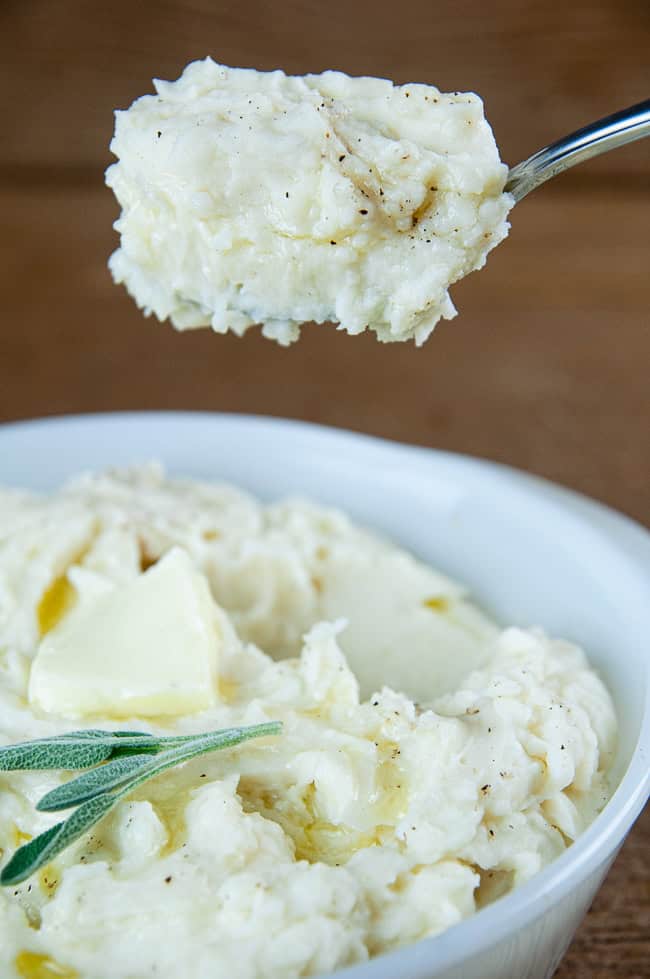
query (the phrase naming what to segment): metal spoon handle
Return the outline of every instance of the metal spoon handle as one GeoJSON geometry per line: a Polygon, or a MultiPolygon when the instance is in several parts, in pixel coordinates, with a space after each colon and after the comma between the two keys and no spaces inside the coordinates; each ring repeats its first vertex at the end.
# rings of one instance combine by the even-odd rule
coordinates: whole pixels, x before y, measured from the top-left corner
{"type": "Polygon", "coordinates": [[[505,189],[518,201],[531,191],[550,178],[579,163],[622,145],[650,135],[650,98],[644,101],[599,120],[545,147],[526,160],[510,169],[505,189]]]}

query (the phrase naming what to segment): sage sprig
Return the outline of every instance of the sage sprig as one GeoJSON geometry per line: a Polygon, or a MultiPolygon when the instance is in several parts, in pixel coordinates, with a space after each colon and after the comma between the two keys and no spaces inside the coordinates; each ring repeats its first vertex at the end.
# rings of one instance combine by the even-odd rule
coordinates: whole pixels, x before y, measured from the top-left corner
{"type": "Polygon", "coordinates": [[[253,738],[278,734],[282,726],[279,721],[185,736],[159,737],[141,732],[76,731],[65,735],[0,747],[0,771],[35,770],[90,770],[49,792],[36,804],[39,811],[52,812],[77,807],[71,815],[18,849],[0,873],[0,885],[13,886],[23,881],[49,862],[98,823],[122,799],[143,783],[169,769],[204,754],[236,745],[253,738]]]}
{"type": "Polygon", "coordinates": [[[137,772],[141,770],[145,761],[149,761],[152,756],[147,754],[139,754],[115,758],[96,768],[90,770],[73,780],[59,786],[45,795],[36,805],[36,810],[44,812],[55,812],[71,808],[97,796],[121,787],[137,772]]]}

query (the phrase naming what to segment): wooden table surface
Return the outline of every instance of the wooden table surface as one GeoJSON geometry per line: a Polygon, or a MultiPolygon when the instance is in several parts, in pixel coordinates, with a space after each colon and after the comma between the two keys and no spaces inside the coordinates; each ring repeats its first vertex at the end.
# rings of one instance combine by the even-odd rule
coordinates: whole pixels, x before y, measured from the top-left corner
{"type": "MultiPolygon", "coordinates": [[[[397,6],[384,2],[226,0],[60,2],[5,0],[0,8],[0,280],[4,319],[0,331],[0,421],[65,412],[174,408],[258,412],[306,419],[499,460],[559,481],[606,502],[646,524],[650,522],[650,240],[650,145],[641,143],[595,161],[546,187],[516,208],[511,236],[490,258],[487,267],[452,291],[461,316],[440,326],[425,347],[379,344],[370,336],[350,338],[327,327],[305,329],[300,343],[285,351],[251,333],[242,340],[201,331],[181,335],[140,315],[122,289],[112,286],[105,261],[117,241],[110,227],[117,211],[101,175],[107,163],[112,110],[149,90],[151,75],[174,78],[187,61],[210,54],[226,63],[300,72],[328,67],[479,91],[506,161],[515,162],[548,140],[649,94],[650,5],[644,0],[575,0],[570,4],[508,0],[442,0],[436,5],[420,0],[397,6]]],[[[639,979],[650,976],[648,853],[650,849],[650,811],[636,825],[561,967],[557,979],[639,979]]]]}

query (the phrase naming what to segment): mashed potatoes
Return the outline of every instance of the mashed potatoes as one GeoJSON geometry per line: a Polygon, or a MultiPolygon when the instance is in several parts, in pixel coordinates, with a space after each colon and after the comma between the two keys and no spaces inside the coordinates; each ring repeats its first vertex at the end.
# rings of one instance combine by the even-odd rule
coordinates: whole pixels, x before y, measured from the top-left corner
{"type": "MultiPolygon", "coordinates": [[[[299,500],[264,506],[230,487],[167,480],[156,467],[82,477],[49,499],[7,490],[0,494],[0,744],[41,737],[83,726],[186,733],[280,719],[283,734],[198,759],[145,785],[93,831],[26,884],[0,892],[0,974],[9,979],[54,976],[89,979],[207,979],[285,979],[332,970],[443,930],[534,874],[569,845],[609,798],[606,777],[617,729],[609,695],[578,647],[536,631],[500,630],[465,599],[462,588],[334,512],[299,500]],[[166,614],[182,630],[177,608],[194,617],[207,592],[218,629],[218,653],[207,651],[212,670],[195,682],[212,684],[210,706],[192,714],[168,711],[164,717],[91,716],[93,701],[76,699],[73,719],[38,707],[29,680],[41,658],[64,635],[70,639],[73,616],[92,616],[94,608],[131,609],[134,595],[146,602],[138,643],[149,654],[158,627],[149,602],[159,580],[165,582],[166,614]],[[195,595],[170,586],[170,574],[185,575],[195,595]]],[[[57,820],[35,810],[35,800],[62,780],[58,772],[0,772],[0,843],[3,865],[17,846],[57,820]]],[[[85,664],[83,676],[114,670],[106,655],[85,664]]],[[[119,667],[125,684],[143,671],[126,661],[119,667]]],[[[167,660],[179,651],[161,645],[159,655],[167,660]]],[[[88,633],[88,656],[95,655],[96,639],[88,633]]]]}
{"type": "Polygon", "coordinates": [[[122,243],[109,262],[115,281],[124,283],[140,307],[182,329],[210,325],[216,331],[241,333],[260,322],[265,335],[285,344],[296,339],[303,321],[333,321],[354,335],[370,327],[383,342],[410,339],[422,344],[439,320],[456,315],[448,290],[451,284],[485,263],[487,253],[506,236],[511,197],[502,193],[508,169],[502,164],[479,98],[472,94],[444,94],[422,83],[396,87],[388,80],[352,77],[336,72],[298,77],[223,67],[208,59],[190,64],[176,82],[155,81],[157,95],[140,97],[127,111],[118,112],[111,149],[118,158],[105,177],[123,209],[117,224],[122,243]]]}

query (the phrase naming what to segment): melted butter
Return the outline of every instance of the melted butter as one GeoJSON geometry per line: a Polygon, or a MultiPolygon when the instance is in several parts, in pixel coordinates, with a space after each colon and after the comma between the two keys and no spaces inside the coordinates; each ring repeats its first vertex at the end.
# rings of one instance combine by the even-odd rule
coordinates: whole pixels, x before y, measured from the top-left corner
{"type": "Polygon", "coordinates": [[[75,603],[76,597],[76,591],[67,578],[67,568],[81,564],[91,548],[91,541],[79,551],[60,575],[53,580],[43,593],[37,607],[37,620],[41,639],[54,628],[75,603]]]}
{"type": "Polygon", "coordinates": [[[14,963],[16,971],[22,979],[79,979],[79,975],[76,971],[57,962],[48,956],[23,950],[17,955],[14,963]]]}
{"type": "Polygon", "coordinates": [[[393,752],[399,752],[398,746],[392,746],[390,758],[383,761],[379,764],[377,771],[377,799],[374,806],[375,817],[379,823],[396,823],[403,817],[408,806],[408,793],[404,774],[399,766],[393,759],[393,752]]]}
{"type": "Polygon", "coordinates": [[[12,833],[14,846],[17,847],[21,846],[26,843],[30,842],[33,838],[33,836],[20,830],[18,826],[14,825],[12,833]]]}
{"type": "Polygon", "coordinates": [[[38,880],[42,891],[48,897],[52,897],[56,891],[59,884],[59,881],[57,873],[52,865],[48,865],[39,872],[38,880]]]}
{"type": "Polygon", "coordinates": [[[433,611],[440,613],[445,613],[449,611],[450,603],[448,599],[442,596],[434,596],[424,601],[424,606],[433,611]]]}
{"type": "Polygon", "coordinates": [[[145,572],[159,561],[159,556],[155,556],[149,552],[149,551],[143,541],[139,541],[140,557],[139,561],[141,574],[145,572]]]}
{"type": "Polygon", "coordinates": [[[171,778],[154,786],[150,784],[146,787],[149,791],[134,795],[135,799],[146,798],[152,806],[165,831],[166,839],[160,849],[158,856],[164,858],[179,849],[185,842],[187,835],[185,816],[185,810],[190,799],[192,793],[200,783],[183,784],[180,780],[171,778]]]}
{"type": "Polygon", "coordinates": [[[303,827],[302,833],[298,833],[294,839],[296,859],[314,863],[321,862],[331,865],[345,864],[355,852],[371,846],[381,845],[383,827],[377,827],[375,832],[362,833],[342,824],[337,825],[320,820],[315,821],[303,827]]]}
{"type": "Polygon", "coordinates": [[[39,632],[41,638],[54,628],[73,605],[76,597],[76,592],[65,574],[56,578],[43,593],[37,608],[37,617],[39,632]]]}
{"type": "Polygon", "coordinates": [[[291,802],[274,790],[252,778],[240,778],[238,792],[245,812],[257,812],[279,824],[288,837],[293,841],[296,860],[304,860],[310,863],[322,862],[334,866],[344,864],[359,850],[372,846],[381,845],[394,833],[390,825],[377,825],[364,832],[344,824],[335,824],[320,818],[316,805],[316,789],[313,783],[307,786],[299,798],[291,802]]]}
{"type": "Polygon", "coordinates": [[[205,541],[213,541],[219,539],[221,535],[220,531],[214,528],[210,528],[212,529],[207,529],[203,532],[202,536],[205,541]]]}
{"type": "Polygon", "coordinates": [[[394,893],[401,893],[405,891],[412,878],[420,874],[427,866],[423,864],[416,864],[406,872],[399,874],[395,880],[390,884],[388,885],[388,889],[394,893]]]}
{"type": "Polygon", "coordinates": [[[236,682],[219,677],[218,684],[218,691],[220,699],[224,702],[231,702],[236,700],[239,686],[236,682]]]}

